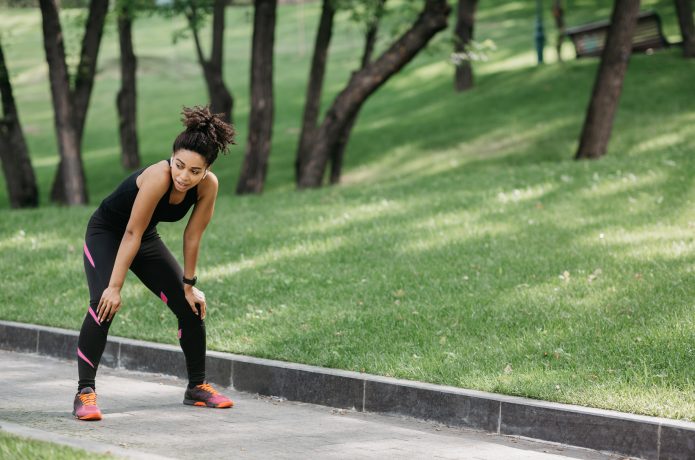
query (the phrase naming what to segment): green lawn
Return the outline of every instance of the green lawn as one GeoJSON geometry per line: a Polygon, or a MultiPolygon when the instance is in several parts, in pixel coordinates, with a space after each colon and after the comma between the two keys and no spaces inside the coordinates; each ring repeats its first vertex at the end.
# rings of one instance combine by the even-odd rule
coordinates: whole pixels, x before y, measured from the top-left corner
{"type": "MultiPolygon", "coordinates": [[[[215,217],[204,239],[198,274],[209,301],[208,344],[212,349],[645,414],[695,420],[695,239],[694,181],[695,113],[695,62],[682,60],[679,48],[632,58],[608,155],[598,162],[572,162],[598,61],[573,59],[570,44],[565,45],[566,62],[558,64],[548,48],[548,66],[534,66],[532,2],[482,2],[476,34],[498,44],[489,61],[476,65],[476,89],[456,96],[452,89],[452,69],[442,52],[446,36],[373,96],[363,110],[347,153],[343,186],[295,193],[292,170],[318,5],[282,6],[279,17],[275,83],[277,106],[267,191],[260,197],[235,197],[233,193],[245,142],[250,24],[244,7],[229,10],[226,77],[237,99],[235,115],[240,137],[233,154],[214,165],[223,186],[215,217]]],[[[45,206],[36,211],[8,211],[4,188],[0,192],[1,318],[78,329],[89,298],[80,260],[84,227],[95,205],[127,174],[120,170],[114,98],[119,83],[114,25],[105,40],[86,133],[84,157],[93,205],[83,208],[61,208],[45,205],[57,158],[37,12],[6,10],[0,16],[0,29],[12,31],[3,41],[45,206]]],[[[205,92],[190,43],[171,44],[172,21],[146,17],[137,23],[135,47],[141,62],[139,119],[141,146],[146,164],[167,156],[181,105],[204,102],[205,92]]],[[[175,318],[131,276],[123,292],[124,304],[112,334],[176,344],[175,318]]],[[[360,56],[360,31],[340,16],[328,71],[327,92],[331,96],[338,92],[360,56]]],[[[602,2],[574,0],[566,21],[571,25],[609,15],[602,2]]],[[[661,13],[667,35],[675,42],[678,31],[670,0],[642,2],[661,13]]],[[[182,223],[160,226],[160,232],[179,258],[182,223]]],[[[66,34],[77,44],[78,33],[66,34]]]]}
{"type": "Polygon", "coordinates": [[[0,431],[0,458],[16,460],[64,460],[113,459],[113,456],[90,453],[83,450],[58,445],[46,442],[33,440],[13,435],[0,431]]]}

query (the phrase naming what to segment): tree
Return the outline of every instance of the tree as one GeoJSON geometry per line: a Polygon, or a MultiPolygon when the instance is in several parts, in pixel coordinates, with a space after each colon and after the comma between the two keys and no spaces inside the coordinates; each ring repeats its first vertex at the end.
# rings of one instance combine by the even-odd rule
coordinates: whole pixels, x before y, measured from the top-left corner
{"type": "Polygon", "coordinates": [[[579,148],[576,154],[575,159],[598,158],[603,156],[606,152],[619,99],[632,48],[632,40],[636,26],[640,0],[615,0],[612,17],[594,86],[590,103],[587,112],[580,140],[579,148]]]}
{"type": "MultiPolygon", "coordinates": [[[[475,13],[477,5],[477,0],[458,0],[457,17],[457,22],[455,28],[455,53],[464,53],[466,49],[473,37],[473,33],[475,13]]],[[[473,75],[471,63],[469,59],[462,59],[456,67],[454,85],[457,92],[461,92],[469,89],[473,87],[473,75]]]]}
{"type": "Polygon", "coordinates": [[[38,0],[43,19],[43,29],[44,47],[49,70],[49,76],[54,109],[54,116],[60,156],[60,161],[52,189],[51,196],[52,201],[73,205],[86,203],[88,200],[81,155],[81,141],[96,70],[97,57],[108,7],[108,0],[91,0],[88,17],[82,44],[80,59],[75,79],[74,87],[71,88],[66,60],[62,33],[56,0],[38,0]]]}
{"type": "Polygon", "coordinates": [[[561,53],[562,45],[564,38],[566,34],[565,30],[564,11],[562,0],[553,0],[552,9],[552,13],[555,23],[557,29],[556,48],[556,52],[558,61],[562,62],[562,57],[561,53]]]}
{"type": "Polygon", "coordinates": [[[695,27],[693,19],[693,12],[691,0],[674,0],[676,8],[681,32],[683,39],[683,50],[684,56],[692,58],[695,57],[695,27]]]}
{"type": "MultiPolygon", "coordinates": [[[[330,153],[330,162],[331,166],[329,180],[330,184],[339,184],[341,176],[344,154],[361,108],[361,105],[352,116],[348,119],[342,132],[338,135],[338,139],[333,146],[330,153]]],[[[360,67],[358,71],[364,69],[371,61],[377,39],[379,24],[385,10],[385,4],[386,0],[376,0],[370,3],[373,10],[368,15],[365,39],[365,43],[360,67]]]]}
{"type": "Polygon", "coordinates": [[[270,152],[274,112],[273,89],[273,55],[277,0],[255,0],[251,72],[251,109],[249,118],[248,135],[245,156],[236,190],[236,194],[262,193],[267,171],[267,165],[270,152]]]}
{"type": "Polygon", "coordinates": [[[119,129],[121,148],[121,161],[124,168],[132,170],[140,167],[140,159],[137,133],[136,112],[137,97],[136,84],[136,77],[137,61],[134,51],[132,37],[132,26],[136,6],[134,0],[118,0],[116,8],[120,50],[121,87],[117,95],[116,102],[119,119],[119,129]]]}
{"type": "Polygon", "coordinates": [[[418,18],[406,32],[399,38],[377,59],[358,72],[353,74],[346,86],[334,100],[316,134],[306,162],[300,173],[298,188],[321,187],[327,163],[331,152],[350,119],[355,115],[366,100],[372,94],[416,56],[436,33],[446,28],[450,8],[446,0],[426,0],[425,5],[418,18]]]}
{"type": "Polygon", "coordinates": [[[233,97],[224,82],[223,75],[223,52],[225,21],[225,13],[228,0],[179,0],[174,3],[174,10],[183,12],[187,20],[189,28],[193,36],[198,61],[202,68],[208,92],[210,103],[210,108],[213,113],[223,113],[222,118],[228,122],[232,122],[233,97]],[[212,42],[210,58],[206,59],[203,52],[199,33],[201,27],[211,12],[213,17],[212,42]]]}
{"type": "Polygon", "coordinates": [[[1,43],[0,44],[0,94],[2,101],[2,117],[0,117],[0,158],[6,182],[11,208],[38,207],[38,191],[34,172],[31,164],[16,105],[1,43]]]}
{"type": "Polygon", "coordinates": [[[323,0],[321,15],[317,32],[307,88],[300,136],[295,161],[295,177],[298,181],[316,132],[324,77],[329,47],[332,35],[333,20],[335,13],[334,0],[323,0]]]}

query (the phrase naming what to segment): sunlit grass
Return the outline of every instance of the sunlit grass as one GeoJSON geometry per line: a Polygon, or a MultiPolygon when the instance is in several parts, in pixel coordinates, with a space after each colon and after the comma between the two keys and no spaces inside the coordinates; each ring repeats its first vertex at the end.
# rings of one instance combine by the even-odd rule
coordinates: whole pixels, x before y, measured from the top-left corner
{"type": "MultiPolygon", "coordinates": [[[[489,61],[475,64],[476,88],[455,96],[445,52],[424,53],[368,100],[350,141],[342,186],[296,193],[291,173],[319,4],[281,7],[276,56],[276,122],[266,191],[262,197],[235,197],[233,193],[245,141],[250,26],[247,7],[229,9],[226,78],[237,99],[235,119],[240,145],[214,166],[222,185],[214,219],[204,237],[198,272],[209,302],[208,345],[213,349],[611,409],[695,420],[695,284],[694,202],[695,89],[685,76],[693,74],[695,63],[681,59],[678,49],[632,57],[607,157],[597,162],[572,162],[598,61],[568,60],[543,66],[533,66],[533,2],[482,3],[476,35],[497,42],[489,61]],[[301,19],[310,33],[302,36],[301,19]]],[[[118,85],[117,52],[113,27],[105,39],[85,137],[85,162],[92,204],[83,208],[58,208],[45,205],[57,162],[52,115],[38,28],[17,27],[5,49],[44,204],[40,210],[0,211],[0,318],[79,329],[88,298],[81,255],[85,225],[95,205],[127,174],[120,169],[114,99],[118,85]]],[[[167,156],[181,105],[202,102],[207,97],[189,40],[171,44],[171,31],[183,22],[143,17],[136,22],[135,44],[141,65],[138,76],[140,142],[145,164],[167,156]]],[[[112,334],[176,344],[176,318],[130,274],[112,334]]],[[[340,16],[327,75],[325,108],[357,64],[361,48],[360,31],[340,16]]],[[[576,0],[568,13],[568,25],[594,20],[610,12],[602,3],[576,0]]],[[[183,223],[159,226],[162,236],[180,261],[183,223]]],[[[646,1],[645,7],[658,7],[668,34],[678,32],[671,1],[646,1]]],[[[39,25],[35,10],[0,15],[3,31],[8,20],[39,25]]],[[[0,205],[7,207],[4,189],[0,193],[0,205]]]]}
{"type": "Polygon", "coordinates": [[[113,455],[106,455],[91,453],[84,450],[63,446],[42,441],[33,440],[18,436],[12,435],[0,430],[0,458],[20,460],[53,460],[104,459],[113,459],[113,455]]]}

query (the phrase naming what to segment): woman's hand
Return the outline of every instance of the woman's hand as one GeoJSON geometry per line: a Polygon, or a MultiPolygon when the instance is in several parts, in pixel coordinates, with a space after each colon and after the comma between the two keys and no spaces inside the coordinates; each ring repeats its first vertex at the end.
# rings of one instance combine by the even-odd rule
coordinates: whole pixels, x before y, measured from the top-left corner
{"type": "Polygon", "coordinates": [[[205,294],[201,291],[194,287],[189,285],[185,285],[184,289],[185,297],[194,314],[199,315],[201,319],[205,319],[206,313],[206,305],[205,294]],[[196,308],[196,304],[200,306],[200,311],[196,308]]]}
{"type": "Polygon", "coordinates": [[[120,309],[121,305],[120,287],[107,287],[104,291],[98,304],[97,311],[98,318],[100,322],[106,321],[110,321],[120,309]]]}

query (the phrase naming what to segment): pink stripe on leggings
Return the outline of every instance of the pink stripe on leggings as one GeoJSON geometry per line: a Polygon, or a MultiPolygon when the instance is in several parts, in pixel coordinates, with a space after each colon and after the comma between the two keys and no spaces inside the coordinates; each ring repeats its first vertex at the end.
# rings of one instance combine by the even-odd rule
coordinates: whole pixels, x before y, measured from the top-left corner
{"type": "Polygon", "coordinates": [[[89,308],[89,312],[90,314],[98,325],[102,325],[101,324],[97,316],[91,306],[89,308]]]}
{"type": "Polygon", "coordinates": [[[182,337],[182,329],[179,329],[177,335],[178,339],[181,339],[182,337]]]}
{"type": "Polygon", "coordinates": [[[79,348],[77,350],[78,356],[82,359],[93,368],[94,368],[94,366],[90,360],[83,354],[79,348]]]}
{"type": "Polygon", "coordinates": [[[162,292],[160,292],[160,297],[162,301],[166,304],[168,303],[168,299],[166,295],[162,292]]]}
{"type": "Polygon", "coordinates": [[[95,266],[95,264],[86,244],[86,241],[84,244],[84,252],[88,259],[90,263],[94,268],[95,266]]]}

